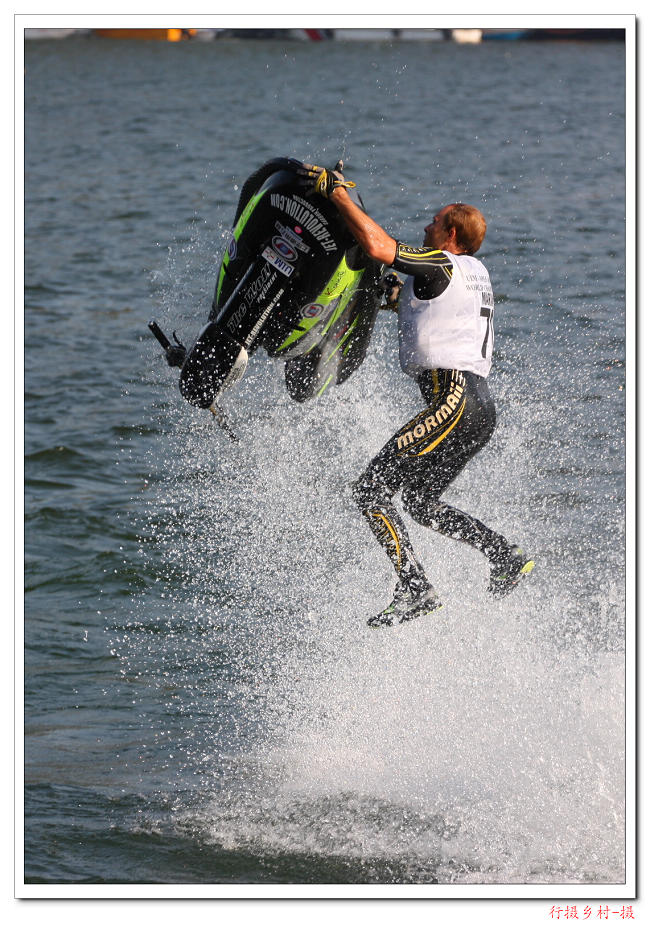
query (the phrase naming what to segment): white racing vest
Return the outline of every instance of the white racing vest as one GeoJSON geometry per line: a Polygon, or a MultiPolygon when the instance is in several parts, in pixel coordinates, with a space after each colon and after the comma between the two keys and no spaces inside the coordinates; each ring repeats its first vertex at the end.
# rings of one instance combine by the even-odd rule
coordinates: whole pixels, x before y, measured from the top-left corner
{"type": "Polygon", "coordinates": [[[412,276],[407,277],[400,299],[398,315],[400,361],[403,371],[415,378],[425,370],[438,368],[468,371],[486,378],[491,367],[494,336],[493,325],[494,299],[489,275],[484,265],[475,257],[444,252],[454,265],[450,284],[440,296],[427,300],[419,300],[414,294],[412,276]]]}

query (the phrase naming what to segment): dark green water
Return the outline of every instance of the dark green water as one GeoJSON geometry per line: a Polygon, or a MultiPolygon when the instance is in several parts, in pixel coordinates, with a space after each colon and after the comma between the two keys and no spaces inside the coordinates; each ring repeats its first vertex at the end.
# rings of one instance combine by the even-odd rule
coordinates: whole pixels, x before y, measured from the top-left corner
{"type": "Polygon", "coordinates": [[[391,883],[612,883],[625,878],[624,793],[625,60],[623,44],[299,44],[223,42],[175,45],[72,39],[27,44],[25,56],[25,880],[30,883],[391,883]],[[446,602],[440,620],[370,640],[364,619],[382,606],[392,586],[389,570],[354,510],[347,488],[376,449],[417,409],[418,396],[398,370],[394,318],[380,318],[366,364],[343,387],[304,407],[290,402],[279,366],[257,354],[226,404],[244,440],[232,446],[200,412],[184,404],[145,324],[152,316],[190,342],[204,321],[242,181],[267,158],[284,154],[328,164],[343,156],[371,214],[402,240],[418,244],[433,209],[459,198],[482,205],[490,224],[483,252],[497,295],[495,364],[490,378],[500,417],[495,437],[447,496],[526,546],[538,562],[535,576],[519,596],[494,606],[485,593],[485,565],[471,552],[413,529],[413,538],[446,602]]]}

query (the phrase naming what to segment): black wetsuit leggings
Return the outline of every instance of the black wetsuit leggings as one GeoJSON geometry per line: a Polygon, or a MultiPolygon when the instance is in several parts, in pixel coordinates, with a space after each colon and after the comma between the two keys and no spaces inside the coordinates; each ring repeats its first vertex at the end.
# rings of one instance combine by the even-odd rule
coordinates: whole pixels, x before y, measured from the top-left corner
{"type": "Polygon", "coordinates": [[[441,495],[474,455],[488,442],[495,428],[496,416],[493,402],[485,379],[472,373],[453,370],[437,369],[424,372],[417,381],[427,407],[398,431],[371,462],[354,486],[354,498],[389,557],[401,582],[416,587],[427,582],[425,574],[412,549],[405,526],[392,502],[393,497],[401,490],[404,507],[415,521],[450,537],[467,542],[485,554],[493,564],[507,557],[510,549],[506,539],[469,515],[440,501],[441,495]]]}

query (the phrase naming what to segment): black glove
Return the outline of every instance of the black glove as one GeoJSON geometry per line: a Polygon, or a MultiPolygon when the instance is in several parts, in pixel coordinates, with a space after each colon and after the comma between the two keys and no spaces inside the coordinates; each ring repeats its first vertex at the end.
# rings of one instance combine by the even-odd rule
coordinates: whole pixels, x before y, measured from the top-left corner
{"type": "Polygon", "coordinates": [[[393,310],[397,309],[403,281],[394,273],[388,273],[381,279],[380,284],[384,294],[386,302],[382,308],[393,310]]]}
{"type": "Polygon", "coordinates": [[[336,187],[342,186],[348,188],[353,188],[357,185],[351,181],[346,181],[342,173],[343,161],[337,162],[335,169],[331,170],[302,162],[295,161],[296,171],[301,180],[309,189],[309,193],[317,193],[327,199],[336,187]]]}

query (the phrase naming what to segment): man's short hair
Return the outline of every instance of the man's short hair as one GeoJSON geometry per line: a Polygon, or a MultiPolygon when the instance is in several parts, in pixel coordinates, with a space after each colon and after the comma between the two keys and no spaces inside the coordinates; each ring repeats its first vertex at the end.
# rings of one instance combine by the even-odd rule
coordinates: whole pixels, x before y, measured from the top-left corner
{"type": "Polygon", "coordinates": [[[468,254],[473,255],[478,251],[484,239],[486,230],[486,221],[480,210],[473,206],[462,203],[457,203],[452,205],[448,212],[443,216],[444,228],[449,232],[452,228],[456,228],[456,240],[460,247],[468,254]]]}

